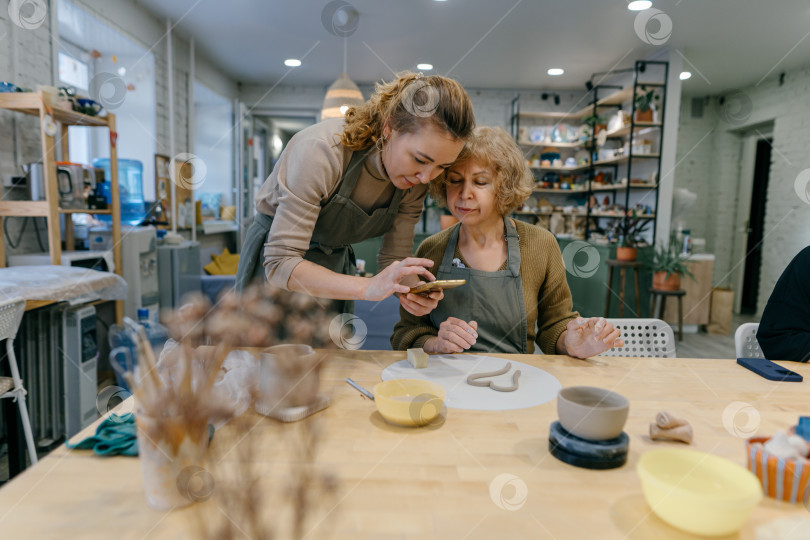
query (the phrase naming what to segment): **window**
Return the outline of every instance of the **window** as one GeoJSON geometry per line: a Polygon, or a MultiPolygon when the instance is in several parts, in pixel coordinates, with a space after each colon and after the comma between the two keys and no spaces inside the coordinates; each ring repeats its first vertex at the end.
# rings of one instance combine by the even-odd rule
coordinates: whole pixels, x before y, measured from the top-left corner
{"type": "Polygon", "coordinates": [[[236,204],[234,197],[233,166],[233,139],[234,135],[233,108],[231,101],[225,97],[221,96],[204,85],[194,81],[194,112],[195,116],[194,145],[193,153],[205,164],[206,174],[200,186],[195,188],[196,198],[203,201],[203,206],[213,210],[212,215],[218,217],[218,206],[236,204]]]}
{"type": "Polygon", "coordinates": [[[60,81],[68,85],[84,91],[88,91],[90,78],[89,73],[89,68],[88,64],[64,52],[60,51],[58,55],[59,69],[59,77],[60,81]]]}

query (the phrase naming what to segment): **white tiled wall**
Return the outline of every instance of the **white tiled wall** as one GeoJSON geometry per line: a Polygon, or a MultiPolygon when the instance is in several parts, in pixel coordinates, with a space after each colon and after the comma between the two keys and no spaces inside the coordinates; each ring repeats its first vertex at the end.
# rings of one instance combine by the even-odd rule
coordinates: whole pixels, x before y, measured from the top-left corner
{"type": "Polygon", "coordinates": [[[773,122],[773,143],[765,221],[765,233],[759,291],[758,312],[762,311],[775,283],[790,260],[803,248],[810,244],[810,205],[804,203],[795,192],[795,181],[799,172],[810,167],[810,155],[807,144],[810,134],[810,66],[786,73],[783,86],[778,85],[779,72],[775,72],[763,81],[742,89],[741,107],[735,117],[725,114],[715,95],[711,97],[701,119],[691,118],[691,97],[682,100],[675,187],[684,187],[699,194],[698,200],[686,218],[694,236],[707,238],[707,251],[715,253],[714,284],[723,285],[730,283],[732,270],[740,261],[734,259],[733,250],[738,197],[751,195],[739,193],[743,133],[753,132],[769,122],[773,122]]]}

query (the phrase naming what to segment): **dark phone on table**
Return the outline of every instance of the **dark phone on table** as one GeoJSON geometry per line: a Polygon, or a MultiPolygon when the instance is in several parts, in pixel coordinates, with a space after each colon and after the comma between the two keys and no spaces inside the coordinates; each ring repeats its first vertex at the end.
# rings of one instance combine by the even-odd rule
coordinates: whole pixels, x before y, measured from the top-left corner
{"type": "Polygon", "coordinates": [[[738,364],[769,380],[784,382],[803,382],[803,376],[766,359],[760,358],[738,358],[737,361],[738,364]]]}

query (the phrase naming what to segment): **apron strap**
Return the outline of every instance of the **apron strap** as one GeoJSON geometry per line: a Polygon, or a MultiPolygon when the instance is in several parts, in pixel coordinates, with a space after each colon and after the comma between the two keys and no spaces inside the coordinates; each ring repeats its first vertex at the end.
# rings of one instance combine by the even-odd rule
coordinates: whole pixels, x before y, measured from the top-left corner
{"type": "Polygon", "coordinates": [[[520,270],[520,262],[521,260],[519,246],[519,236],[509,217],[504,216],[504,221],[506,233],[507,247],[507,258],[508,268],[513,276],[519,276],[520,270]]]}
{"type": "Polygon", "coordinates": [[[461,223],[454,225],[454,229],[451,234],[450,240],[449,240],[441,263],[439,269],[448,268],[452,266],[452,262],[458,241],[460,227],[461,223]]]}

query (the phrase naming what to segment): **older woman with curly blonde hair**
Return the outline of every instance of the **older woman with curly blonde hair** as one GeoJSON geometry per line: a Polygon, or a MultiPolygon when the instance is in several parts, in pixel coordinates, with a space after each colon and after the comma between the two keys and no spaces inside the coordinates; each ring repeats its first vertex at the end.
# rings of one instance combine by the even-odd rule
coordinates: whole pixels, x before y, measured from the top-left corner
{"type": "Polygon", "coordinates": [[[561,253],[555,238],[548,230],[507,217],[530,195],[533,181],[519,148],[502,128],[478,127],[456,162],[430,186],[432,196],[458,219],[460,223],[426,239],[419,247],[416,256],[433,261],[437,279],[465,279],[465,286],[444,291],[444,297],[428,315],[418,316],[401,309],[401,319],[395,327],[390,341],[396,350],[419,347],[430,353],[452,353],[468,351],[508,353],[531,353],[535,342],[545,354],[566,354],[581,358],[593,356],[615,346],[623,346],[619,330],[601,318],[584,319],[574,312],[561,253]]]}
{"type": "MultiPolygon", "coordinates": [[[[457,82],[444,77],[402,73],[393,82],[378,84],[368,103],[347,110],[345,118],[329,119],[301,131],[292,138],[256,197],[256,216],[245,238],[237,273],[237,289],[241,289],[252,279],[266,280],[277,287],[339,301],[334,308],[351,313],[354,300],[382,300],[393,293],[407,293],[420,273],[430,279],[430,261],[412,257],[414,228],[421,215],[428,182],[454,162],[475,125],[470,98],[457,82]],[[372,278],[356,277],[352,244],[377,236],[384,237],[377,261],[382,271],[372,278]]],[[[410,313],[423,314],[435,306],[442,293],[438,292],[428,297],[406,294],[400,297],[401,305],[410,313]]]]}

